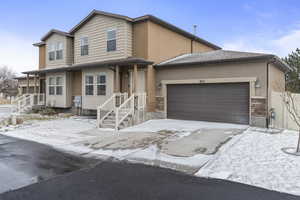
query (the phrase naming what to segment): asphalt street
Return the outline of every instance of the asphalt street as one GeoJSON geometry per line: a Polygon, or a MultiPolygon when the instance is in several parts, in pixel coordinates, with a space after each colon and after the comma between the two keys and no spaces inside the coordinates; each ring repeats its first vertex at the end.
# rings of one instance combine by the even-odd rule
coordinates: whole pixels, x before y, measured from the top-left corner
{"type": "Polygon", "coordinates": [[[0,196],[0,200],[293,200],[300,199],[300,197],[289,195],[251,186],[222,180],[214,179],[199,178],[174,171],[166,169],[138,164],[130,164],[123,162],[111,162],[105,161],[90,169],[80,170],[61,176],[25,187],[15,191],[5,193],[0,196]]]}
{"type": "Polygon", "coordinates": [[[55,150],[48,146],[33,142],[26,141],[0,135],[0,193],[11,190],[17,189],[55,176],[64,174],[94,165],[96,161],[94,160],[86,159],[74,156],[61,152],[55,150]]]}

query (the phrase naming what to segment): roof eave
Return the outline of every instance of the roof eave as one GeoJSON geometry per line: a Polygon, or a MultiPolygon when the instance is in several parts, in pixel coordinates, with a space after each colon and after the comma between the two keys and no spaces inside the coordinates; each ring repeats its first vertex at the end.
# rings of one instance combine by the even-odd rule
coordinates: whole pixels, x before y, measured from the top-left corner
{"type": "Polygon", "coordinates": [[[265,60],[269,59],[273,57],[272,55],[266,55],[264,56],[259,56],[248,58],[241,58],[223,59],[219,59],[207,61],[201,61],[177,63],[171,63],[159,64],[155,65],[155,67],[170,66],[190,65],[197,65],[201,64],[202,65],[206,64],[223,63],[232,62],[247,61],[264,60],[265,60]]]}
{"type": "Polygon", "coordinates": [[[88,63],[73,65],[65,67],[56,68],[52,68],[40,70],[36,70],[21,72],[24,74],[42,74],[51,72],[70,71],[75,70],[79,70],[83,68],[88,68],[101,67],[115,65],[125,65],[130,64],[147,65],[151,65],[155,62],[150,61],[140,58],[126,58],[128,59],[123,59],[107,61],[92,63],[88,63]]]}
{"type": "Polygon", "coordinates": [[[46,43],[42,41],[43,42],[40,42],[32,44],[34,46],[40,47],[41,46],[45,45],[46,43]]]}
{"type": "Polygon", "coordinates": [[[64,32],[56,29],[52,29],[42,37],[41,40],[42,41],[44,42],[46,40],[53,34],[56,34],[61,35],[67,37],[73,37],[73,35],[67,32],[64,32]]]}

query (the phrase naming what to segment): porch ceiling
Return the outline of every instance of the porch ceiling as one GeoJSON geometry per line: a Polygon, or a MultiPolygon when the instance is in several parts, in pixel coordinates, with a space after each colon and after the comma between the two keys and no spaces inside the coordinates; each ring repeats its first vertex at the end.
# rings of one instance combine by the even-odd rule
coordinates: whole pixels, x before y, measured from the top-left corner
{"type": "Polygon", "coordinates": [[[88,63],[80,64],[76,64],[69,66],[66,67],[50,68],[38,70],[34,70],[30,71],[22,72],[24,74],[42,74],[52,72],[72,71],[76,71],[77,70],[90,68],[101,67],[117,65],[128,65],[132,64],[145,65],[150,65],[154,63],[154,62],[143,59],[143,58],[130,57],[128,58],[122,59],[118,59],[105,61],[88,63]]]}

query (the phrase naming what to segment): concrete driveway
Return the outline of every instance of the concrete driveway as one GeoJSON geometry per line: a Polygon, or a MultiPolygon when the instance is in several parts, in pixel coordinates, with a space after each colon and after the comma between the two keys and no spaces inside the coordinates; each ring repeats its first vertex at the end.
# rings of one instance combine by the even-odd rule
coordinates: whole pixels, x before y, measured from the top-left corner
{"type": "Polygon", "coordinates": [[[0,135],[0,193],[11,190],[17,189],[49,178],[93,165],[96,161],[89,159],[81,158],[57,151],[45,145],[39,144],[34,142],[30,142],[0,135]]]}
{"type": "Polygon", "coordinates": [[[151,120],[141,124],[124,129],[119,132],[110,132],[106,130],[101,130],[95,129],[83,132],[87,135],[93,134],[100,136],[76,144],[93,149],[87,154],[92,155],[99,155],[103,154],[121,159],[125,159],[131,161],[138,162],[175,169],[181,171],[192,174],[194,173],[211,159],[221,146],[227,142],[233,137],[244,132],[248,127],[243,125],[215,123],[194,121],[172,120],[151,120]]]}

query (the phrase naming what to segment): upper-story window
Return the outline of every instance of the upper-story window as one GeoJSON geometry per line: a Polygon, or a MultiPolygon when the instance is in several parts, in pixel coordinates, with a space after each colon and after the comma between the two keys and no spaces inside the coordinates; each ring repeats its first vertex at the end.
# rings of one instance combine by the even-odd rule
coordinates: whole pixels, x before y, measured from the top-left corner
{"type": "Polygon", "coordinates": [[[55,45],[56,44],[52,43],[50,44],[49,45],[49,51],[48,52],[50,62],[51,61],[55,60],[55,45]]]}
{"type": "Polygon", "coordinates": [[[63,43],[61,42],[58,42],[54,43],[50,43],[49,46],[48,54],[49,58],[49,61],[51,61],[63,59],[63,43]]]}
{"type": "Polygon", "coordinates": [[[111,30],[107,31],[107,52],[114,51],[116,51],[116,30],[111,30]]]}
{"type": "Polygon", "coordinates": [[[63,58],[63,43],[61,42],[57,42],[56,45],[56,60],[64,59],[63,58]]]}
{"type": "Polygon", "coordinates": [[[82,37],[80,40],[80,46],[81,52],[81,56],[84,56],[89,54],[89,53],[88,49],[89,51],[88,37],[82,37]]]}

